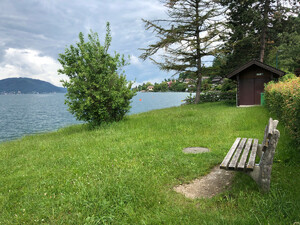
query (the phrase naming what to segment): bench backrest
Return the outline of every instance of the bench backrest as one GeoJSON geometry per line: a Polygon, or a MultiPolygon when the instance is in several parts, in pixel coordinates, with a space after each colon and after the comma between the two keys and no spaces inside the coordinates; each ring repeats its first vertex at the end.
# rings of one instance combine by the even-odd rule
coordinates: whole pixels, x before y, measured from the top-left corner
{"type": "Polygon", "coordinates": [[[262,148],[263,146],[262,150],[264,151],[268,148],[270,140],[275,131],[278,124],[278,121],[276,120],[272,120],[274,119],[270,118],[268,123],[265,129],[264,138],[262,144],[262,148]]]}
{"type": "Polygon", "coordinates": [[[262,189],[266,191],[270,189],[270,184],[271,174],[274,156],[277,145],[280,135],[280,133],[276,128],[278,124],[278,121],[271,118],[270,118],[268,124],[266,128],[265,135],[263,142],[262,155],[260,159],[259,165],[259,169],[256,175],[257,182],[261,185],[262,189]]]}

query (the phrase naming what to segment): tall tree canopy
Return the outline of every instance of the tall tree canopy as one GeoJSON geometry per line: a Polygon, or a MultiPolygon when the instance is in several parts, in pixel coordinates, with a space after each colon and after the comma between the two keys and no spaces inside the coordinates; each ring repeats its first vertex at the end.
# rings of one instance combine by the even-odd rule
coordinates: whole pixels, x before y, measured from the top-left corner
{"type": "Polygon", "coordinates": [[[225,47],[228,57],[226,73],[227,72],[251,59],[256,58],[263,62],[274,46],[280,45],[280,39],[278,34],[284,32],[289,22],[289,17],[297,15],[299,12],[299,1],[293,0],[250,0],[246,1],[230,0],[220,0],[222,5],[228,7],[227,16],[227,27],[230,32],[228,34],[225,47]]]}
{"type": "Polygon", "coordinates": [[[297,17],[290,17],[288,22],[285,27],[284,31],[278,35],[279,42],[278,46],[274,46],[271,50],[266,60],[267,63],[274,66],[279,68],[293,73],[297,70],[299,71],[300,67],[300,15],[297,17]]]}
{"type": "Polygon", "coordinates": [[[200,98],[202,71],[203,66],[201,61],[202,57],[209,55],[213,55],[218,44],[219,35],[222,30],[220,21],[221,19],[222,9],[216,1],[204,0],[161,0],[167,8],[167,12],[168,18],[150,21],[148,20],[144,20],[146,29],[154,32],[158,38],[157,42],[148,46],[148,48],[141,49],[145,52],[141,56],[142,59],[147,59],[148,57],[163,70],[170,71],[175,71],[176,73],[185,72],[193,73],[197,81],[197,85],[195,103],[199,102],[200,98]],[[155,54],[159,53],[159,49],[163,53],[161,56],[162,61],[158,61],[151,57],[155,54]]]}

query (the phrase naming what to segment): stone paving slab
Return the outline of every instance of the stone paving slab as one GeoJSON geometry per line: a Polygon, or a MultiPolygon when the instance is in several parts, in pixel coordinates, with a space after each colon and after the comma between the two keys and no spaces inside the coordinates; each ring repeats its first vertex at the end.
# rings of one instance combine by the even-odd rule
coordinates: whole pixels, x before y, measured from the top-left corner
{"type": "Polygon", "coordinates": [[[190,147],[183,149],[183,152],[189,154],[195,154],[207,152],[211,151],[207,148],[201,147],[190,147]]]}

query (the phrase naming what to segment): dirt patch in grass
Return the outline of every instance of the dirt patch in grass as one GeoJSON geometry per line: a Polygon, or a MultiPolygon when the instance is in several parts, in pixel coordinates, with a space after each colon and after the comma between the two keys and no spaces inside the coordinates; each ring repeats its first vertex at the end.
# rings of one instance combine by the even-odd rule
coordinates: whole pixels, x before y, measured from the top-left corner
{"type": "Polygon", "coordinates": [[[205,176],[202,177],[194,180],[190,183],[189,184],[185,184],[174,187],[175,191],[184,195],[188,198],[194,199],[197,198],[210,198],[220,193],[229,188],[232,182],[234,174],[234,172],[232,171],[221,170],[218,165],[213,168],[210,173],[205,176]]]}

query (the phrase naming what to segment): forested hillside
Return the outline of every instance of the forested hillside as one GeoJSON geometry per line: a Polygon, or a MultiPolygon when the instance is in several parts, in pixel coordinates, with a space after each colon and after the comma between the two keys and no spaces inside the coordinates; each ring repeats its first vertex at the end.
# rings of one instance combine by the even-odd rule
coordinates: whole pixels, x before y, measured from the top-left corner
{"type": "Polygon", "coordinates": [[[52,85],[52,84],[47,82],[35,79],[25,78],[8,78],[6,79],[0,80],[0,94],[6,94],[4,93],[14,94],[23,93],[21,94],[40,93],[54,93],[52,92],[62,93],[66,92],[66,89],[52,85]]]}

